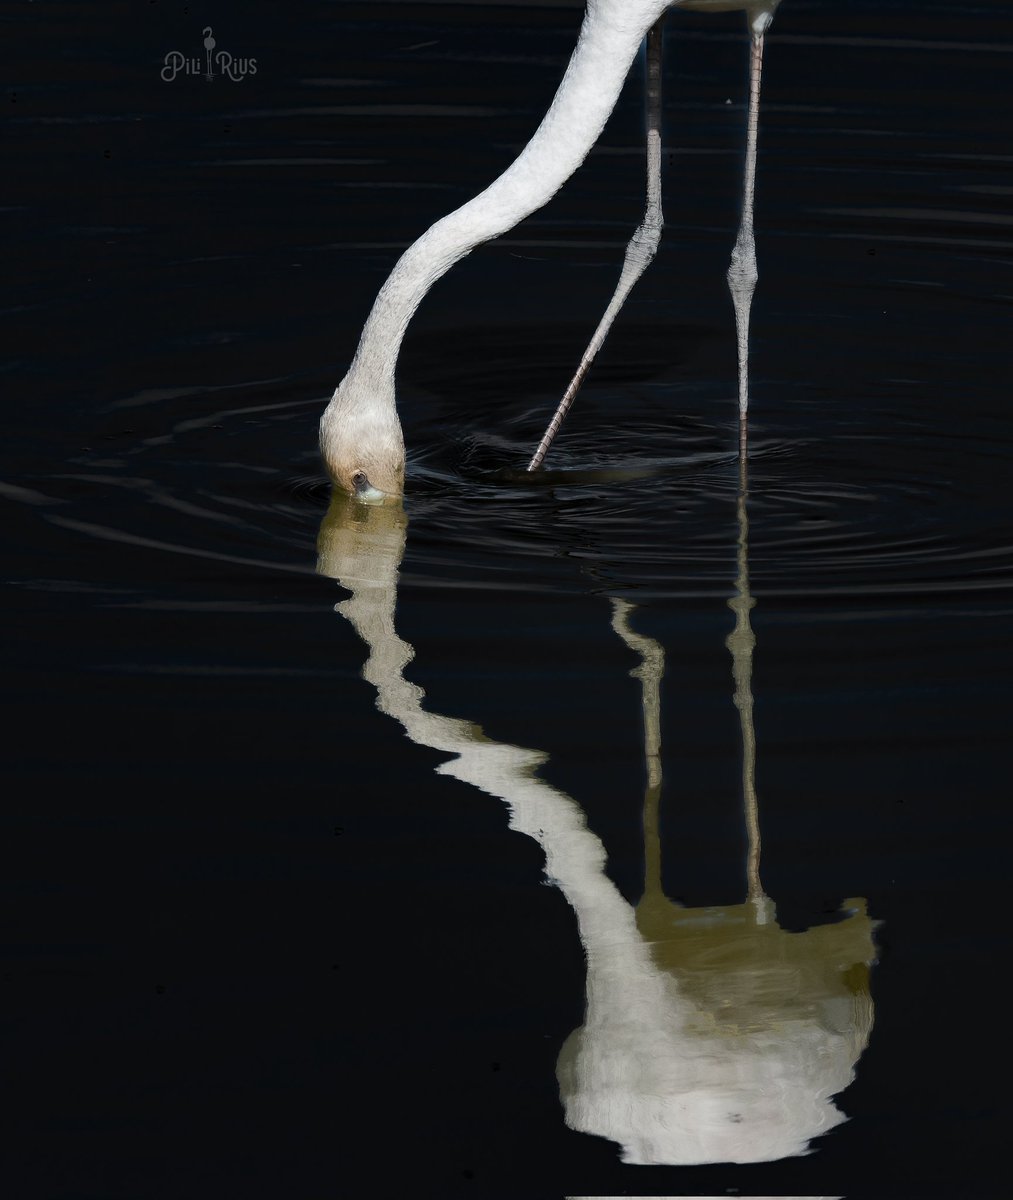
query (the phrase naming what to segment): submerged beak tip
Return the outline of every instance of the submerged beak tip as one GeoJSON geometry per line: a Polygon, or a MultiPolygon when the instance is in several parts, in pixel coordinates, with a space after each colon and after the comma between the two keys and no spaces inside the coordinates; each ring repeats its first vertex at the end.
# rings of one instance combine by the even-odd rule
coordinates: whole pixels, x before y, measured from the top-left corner
{"type": "Polygon", "coordinates": [[[369,505],[382,505],[392,498],[390,494],[380,490],[370,485],[364,488],[357,489],[355,495],[356,499],[360,502],[369,505]]]}

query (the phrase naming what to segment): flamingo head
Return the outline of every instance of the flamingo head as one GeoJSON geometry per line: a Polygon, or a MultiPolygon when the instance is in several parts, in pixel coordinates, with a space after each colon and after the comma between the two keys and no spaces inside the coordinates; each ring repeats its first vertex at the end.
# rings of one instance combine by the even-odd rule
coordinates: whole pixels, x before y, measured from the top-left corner
{"type": "Polygon", "coordinates": [[[365,386],[350,372],[337,389],[322,417],[320,427],[320,447],[329,473],[335,485],[364,503],[381,504],[398,498],[403,494],[405,457],[404,441],[393,398],[393,385],[385,386],[365,386]]]}

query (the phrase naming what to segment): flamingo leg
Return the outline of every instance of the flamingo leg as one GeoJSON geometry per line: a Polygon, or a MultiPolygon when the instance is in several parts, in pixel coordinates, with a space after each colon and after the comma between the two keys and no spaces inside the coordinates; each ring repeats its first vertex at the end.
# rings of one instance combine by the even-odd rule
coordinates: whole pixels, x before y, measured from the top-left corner
{"type": "Polygon", "coordinates": [[[658,20],[647,35],[646,70],[647,93],[646,112],[647,140],[647,197],[644,218],[628,245],[619,282],[600,322],[527,468],[531,472],[540,466],[553,439],[574,400],[589,369],[632,288],[656,254],[663,226],[661,203],[661,90],[662,68],[662,21],[658,20]]]}
{"type": "Polygon", "coordinates": [[[744,173],[742,215],[727,277],[735,312],[738,361],[738,395],[740,419],[744,421],[748,410],[748,345],[751,302],[758,276],[753,223],[759,104],[764,35],[753,31],[750,64],[750,91],[748,113],[746,159],[744,173]]]}

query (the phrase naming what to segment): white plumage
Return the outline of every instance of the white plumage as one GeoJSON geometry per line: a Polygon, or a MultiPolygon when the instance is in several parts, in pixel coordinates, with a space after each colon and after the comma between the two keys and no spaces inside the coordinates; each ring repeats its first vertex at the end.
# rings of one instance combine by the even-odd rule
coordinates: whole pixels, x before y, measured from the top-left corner
{"type": "Polygon", "coordinates": [[[404,443],[395,399],[395,371],[402,339],[412,315],[434,282],[478,245],[499,236],[544,205],[583,162],[611,114],[638,49],[653,26],[658,36],[649,44],[648,166],[648,202],[645,220],[631,242],[617,292],[530,467],[536,468],[625,296],[653,256],[660,233],[660,20],[670,6],[705,11],[744,10],[753,35],[752,79],[743,218],[729,273],[739,331],[740,412],[746,413],[745,366],[749,303],[756,277],[752,227],[752,183],[755,160],[756,120],[763,35],[780,0],[589,0],[578,42],[554,99],[534,135],[511,166],[479,195],[433,225],[403,254],[380,291],[365,324],[354,359],[321,418],[320,436],[323,458],[336,485],[366,501],[379,502],[404,490],[404,443]],[[649,92],[653,78],[658,94],[649,92]]]}

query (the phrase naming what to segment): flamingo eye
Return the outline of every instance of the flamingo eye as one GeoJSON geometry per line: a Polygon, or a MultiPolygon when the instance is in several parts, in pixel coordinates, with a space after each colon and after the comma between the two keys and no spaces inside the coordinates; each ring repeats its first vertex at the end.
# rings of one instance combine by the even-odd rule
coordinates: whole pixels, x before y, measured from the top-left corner
{"type": "Polygon", "coordinates": [[[358,471],[352,475],[351,482],[358,493],[370,487],[369,482],[364,472],[358,471]]]}

